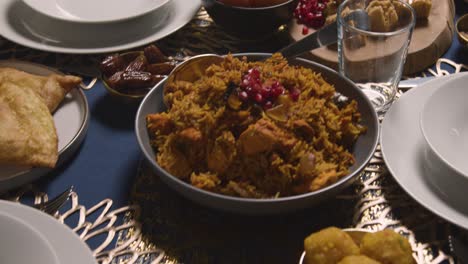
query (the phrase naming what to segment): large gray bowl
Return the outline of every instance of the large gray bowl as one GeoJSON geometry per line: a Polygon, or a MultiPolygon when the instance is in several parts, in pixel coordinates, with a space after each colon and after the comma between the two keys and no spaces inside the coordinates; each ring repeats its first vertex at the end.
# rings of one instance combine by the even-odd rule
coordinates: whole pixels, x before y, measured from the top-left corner
{"type": "MultiPolygon", "coordinates": [[[[359,137],[353,148],[353,152],[356,162],[350,169],[350,173],[334,184],[313,192],[294,196],[271,199],[259,199],[232,197],[203,190],[195,187],[173,176],[159,166],[155,159],[155,152],[150,144],[145,117],[151,113],[162,112],[166,110],[163,100],[162,90],[164,81],[155,86],[144,98],[138,110],[136,117],[136,134],[139,145],[146,159],[161,179],[178,192],[189,199],[201,204],[218,209],[247,214],[254,214],[258,215],[265,214],[281,213],[309,207],[335,195],[350,184],[363,170],[373,155],[378,142],[379,128],[377,115],[371,103],[360,89],[352,82],[331,69],[319,64],[303,59],[291,59],[290,64],[299,65],[322,73],[322,75],[329,83],[333,84],[338,92],[358,102],[360,112],[362,116],[362,124],[368,128],[367,132],[359,137]]],[[[260,60],[272,55],[267,53],[246,53],[233,55],[237,57],[246,55],[249,60],[260,60]]]]}

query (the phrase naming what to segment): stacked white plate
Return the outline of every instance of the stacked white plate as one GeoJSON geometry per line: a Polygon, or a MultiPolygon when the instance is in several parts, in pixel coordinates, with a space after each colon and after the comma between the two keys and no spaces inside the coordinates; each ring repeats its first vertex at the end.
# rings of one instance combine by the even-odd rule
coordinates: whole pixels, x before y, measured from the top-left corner
{"type": "Polygon", "coordinates": [[[72,264],[97,264],[96,260],[87,245],[69,228],[52,217],[38,210],[17,203],[0,200],[0,263],[17,264],[33,263],[40,264],[59,264],[63,263],[72,264]]]}
{"type": "Polygon", "coordinates": [[[381,146],[384,159],[389,171],[404,190],[418,202],[437,215],[468,230],[468,206],[465,193],[468,189],[468,105],[467,101],[468,91],[466,84],[468,80],[468,72],[439,78],[423,84],[409,91],[399,98],[389,110],[383,120],[381,132],[381,146]]]}
{"type": "Polygon", "coordinates": [[[135,0],[131,1],[125,0],[82,0],[78,1],[70,0],[1,0],[0,5],[0,35],[9,40],[28,47],[46,51],[65,53],[85,54],[115,52],[145,45],[160,39],[174,32],[189,22],[201,7],[201,0],[135,0]]]}

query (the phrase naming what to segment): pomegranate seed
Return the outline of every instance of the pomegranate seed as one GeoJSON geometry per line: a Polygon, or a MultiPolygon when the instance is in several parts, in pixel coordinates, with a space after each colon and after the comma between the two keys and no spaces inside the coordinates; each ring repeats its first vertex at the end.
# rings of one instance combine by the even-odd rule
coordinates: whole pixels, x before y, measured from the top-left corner
{"type": "Polygon", "coordinates": [[[302,34],[305,35],[307,35],[309,32],[309,28],[307,26],[303,26],[302,30],[302,34]]]}
{"type": "Polygon", "coordinates": [[[249,86],[245,88],[246,93],[250,96],[253,96],[256,92],[252,89],[253,88],[249,86]]]}
{"type": "Polygon", "coordinates": [[[297,101],[299,98],[300,94],[300,90],[296,88],[292,88],[289,92],[289,94],[291,98],[293,101],[297,101]]]}
{"type": "Polygon", "coordinates": [[[254,100],[254,101],[260,104],[262,104],[264,100],[263,96],[259,93],[257,93],[256,95],[255,93],[254,100]]]}
{"type": "Polygon", "coordinates": [[[272,97],[276,98],[282,94],[283,94],[284,90],[285,89],[281,86],[276,87],[272,88],[271,93],[272,97]]]}
{"type": "Polygon", "coordinates": [[[246,101],[248,101],[249,97],[249,96],[246,91],[241,91],[238,95],[240,99],[241,100],[245,102],[246,101]]]}
{"type": "Polygon", "coordinates": [[[264,109],[268,109],[272,108],[273,104],[271,101],[266,101],[263,106],[264,109]]]}
{"type": "MultiPolygon", "coordinates": [[[[329,0],[300,0],[296,8],[293,13],[295,17],[298,21],[298,23],[302,24],[307,27],[319,28],[322,27],[325,22],[325,18],[324,11],[326,8],[326,4],[329,0]]],[[[308,28],[307,30],[303,28],[302,32],[304,35],[308,34],[308,28]]]]}
{"type": "Polygon", "coordinates": [[[263,97],[267,98],[271,96],[271,89],[272,91],[271,87],[267,86],[264,86],[260,91],[260,93],[263,97]]]}
{"type": "Polygon", "coordinates": [[[248,86],[249,84],[249,80],[245,78],[242,80],[242,81],[240,86],[244,88],[248,86]]]}

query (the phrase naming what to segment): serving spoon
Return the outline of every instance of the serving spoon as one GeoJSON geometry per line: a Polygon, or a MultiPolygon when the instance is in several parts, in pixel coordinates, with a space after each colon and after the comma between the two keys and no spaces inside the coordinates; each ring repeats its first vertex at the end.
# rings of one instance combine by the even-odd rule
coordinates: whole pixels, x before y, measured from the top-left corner
{"type": "MultiPolygon", "coordinates": [[[[194,56],[178,65],[170,74],[167,78],[163,89],[164,95],[168,86],[172,83],[178,81],[184,81],[193,82],[200,78],[204,73],[206,68],[214,64],[219,64],[224,60],[224,56],[213,54],[205,54],[194,56]]],[[[293,43],[278,51],[284,58],[289,59],[294,58],[308,51],[324,46],[336,43],[338,40],[337,23],[336,21],[325,26],[313,33],[297,42],[293,43]]],[[[356,25],[360,25],[360,29],[367,30],[369,27],[369,17],[366,11],[362,10],[355,10],[345,17],[346,20],[353,20],[356,25]]]]}

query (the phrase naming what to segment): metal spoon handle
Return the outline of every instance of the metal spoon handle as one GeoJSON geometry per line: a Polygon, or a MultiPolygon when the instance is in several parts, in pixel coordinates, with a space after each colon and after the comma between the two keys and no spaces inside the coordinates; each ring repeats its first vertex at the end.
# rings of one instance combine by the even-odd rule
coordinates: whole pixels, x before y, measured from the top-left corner
{"type": "Polygon", "coordinates": [[[277,52],[281,53],[285,58],[292,58],[300,55],[305,52],[324,46],[338,42],[337,41],[337,26],[336,22],[334,22],[313,33],[298,41],[294,43],[289,45],[282,49],[277,52]]]}
{"type": "MultiPolygon", "coordinates": [[[[323,27],[319,30],[294,43],[293,43],[278,51],[280,53],[286,58],[293,58],[303,53],[320,47],[325,46],[336,43],[338,40],[337,23],[336,21],[323,27]]],[[[356,27],[362,30],[367,30],[369,27],[369,18],[365,10],[357,10],[352,12],[344,18],[346,21],[350,20],[354,21],[356,27]]]]}

